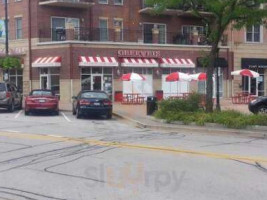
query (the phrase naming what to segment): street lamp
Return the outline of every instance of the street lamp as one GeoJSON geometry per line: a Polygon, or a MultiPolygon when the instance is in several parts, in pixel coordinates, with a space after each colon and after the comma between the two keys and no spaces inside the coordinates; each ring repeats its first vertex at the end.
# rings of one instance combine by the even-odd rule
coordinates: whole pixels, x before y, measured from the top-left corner
{"type": "Polygon", "coordinates": [[[8,39],[9,41],[8,35],[9,31],[8,30],[8,0],[5,0],[5,53],[7,57],[9,53],[9,43],[8,39]]]}

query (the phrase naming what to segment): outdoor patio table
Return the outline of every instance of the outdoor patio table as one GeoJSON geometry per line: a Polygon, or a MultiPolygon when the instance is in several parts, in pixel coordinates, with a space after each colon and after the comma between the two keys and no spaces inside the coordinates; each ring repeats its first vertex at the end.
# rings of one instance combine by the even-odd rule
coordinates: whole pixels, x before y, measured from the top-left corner
{"type": "Polygon", "coordinates": [[[143,104],[144,102],[145,97],[141,96],[141,94],[129,93],[128,94],[124,94],[123,97],[123,99],[121,103],[124,104],[143,104]]]}

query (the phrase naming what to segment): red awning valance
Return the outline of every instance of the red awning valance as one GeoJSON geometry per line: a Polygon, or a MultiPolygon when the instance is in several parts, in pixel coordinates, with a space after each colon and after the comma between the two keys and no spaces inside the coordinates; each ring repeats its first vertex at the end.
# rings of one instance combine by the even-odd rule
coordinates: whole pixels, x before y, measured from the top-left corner
{"type": "Polygon", "coordinates": [[[175,58],[161,58],[160,61],[160,65],[161,67],[176,68],[195,68],[195,64],[191,59],[175,58]]]}
{"type": "Polygon", "coordinates": [[[102,66],[109,67],[107,66],[113,67],[113,66],[117,67],[118,65],[118,63],[116,59],[114,58],[116,57],[101,57],[85,56],[80,56],[79,59],[79,66],[84,67],[89,66],[87,67],[92,66],[102,66]]]}
{"type": "Polygon", "coordinates": [[[57,57],[39,57],[32,63],[32,67],[60,67],[61,65],[61,57],[59,56],[55,56],[57,57]]]}
{"type": "Polygon", "coordinates": [[[159,65],[157,61],[155,59],[151,58],[123,58],[122,61],[121,66],[126,67],[158,67],[159,65]]]}

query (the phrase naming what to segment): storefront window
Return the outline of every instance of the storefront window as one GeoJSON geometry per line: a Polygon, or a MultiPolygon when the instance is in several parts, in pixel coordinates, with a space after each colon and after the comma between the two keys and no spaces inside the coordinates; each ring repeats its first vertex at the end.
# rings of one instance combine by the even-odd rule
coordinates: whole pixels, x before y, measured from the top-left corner
{"type": "MultiPolygon", "coordinates": [[[[219,96],[222,97],[223,97],[223,74],[221,68],[219,68],[219,96]]],[[[206,94],[206,88],[207,82],[205,81],[198,81],[198,92],[202,94],[206,94]]],[[[216,74],[214,74],[213,89],[213,96],[215,99],[216,95],[216,90],[217,92],[216,85],[216,74]]]]}
{"type": "Polygon", "coordinates": [[[20,69],[12,69],[8,71],[9,78],[8,81],[16,85],[18,89],[23,90],[23,71],[20,69]]]}
{"type": "Polygon", "coordinates": [[[153,68],[142,68],[138,67],[140,68],[134,68],[130,67],[128,68],[123,68],[123,74],[131,73],[146,74],[153,74],[153,68]]]}
{"type": "Polygon", "coordinates": [[[252,69],[255,71],[259,73],[261,75],[258,78],[242,77],[242,90],[251,94],[259,96],[264,96],[264,69],[260,68],[258,69],[252,69]]]}
{"type": "Polygon", "coordinates": [[[101,67],[95,67],[89,68],[91,67],[85,67],[87,68],[82,68],[81,73],[81,84],[82,90],[101,90],[105,91],[111,98],[112,94],[113,82],[112,83],[113,78],[113,74],[112,76],[113,71],[112,68],[108,67],[105,68],[101,67]]]}
{"type": "Polygon", "coordinates": [[[92,70],[92,74],[102,74],[102,67],[93,67],[92,70]]]}

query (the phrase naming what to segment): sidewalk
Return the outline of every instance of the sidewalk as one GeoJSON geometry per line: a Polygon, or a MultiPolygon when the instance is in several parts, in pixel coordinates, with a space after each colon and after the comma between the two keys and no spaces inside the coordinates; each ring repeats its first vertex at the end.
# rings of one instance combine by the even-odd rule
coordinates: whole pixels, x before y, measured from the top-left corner
{"type": "MultiPolygon", "coordinates": [[[[113,108],[114,115],[132,122],[138,127],[155,129],[160,130],[166,130],[170,131],[179,130],[199,132],[210,133],[218,132],[222,133],[240,134],[247,135],[253,137],[265,137],[267,131],[266,127],[260,128],[262,127],[250,129],[231,129],[225,128],[221,125],[210,124],[203,126],[189,125],[185,125],[182,123],[166,123],[162,120],[155,119],[154,117],[146,115],[146,104],[140,105],[123,105],[120,103],[114,103],[113,108]]],[[[247,105],[240,105],[232,104],[231,100],[226,100],[221,101],[221,106],[222,110],[236,110],[244,113],[249,114],[248,107],[247,105]]]]}

